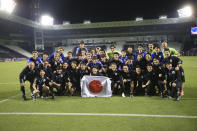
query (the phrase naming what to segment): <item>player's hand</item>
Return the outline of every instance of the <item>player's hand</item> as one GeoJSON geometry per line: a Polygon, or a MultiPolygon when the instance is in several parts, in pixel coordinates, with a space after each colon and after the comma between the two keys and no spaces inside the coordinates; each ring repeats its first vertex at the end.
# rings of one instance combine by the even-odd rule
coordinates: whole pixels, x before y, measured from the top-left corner
{"type": "Polygon", "coordinates": [[[172,83],[172,86],[175,87],[176,87],[176,83],[172,83]]]}
{"type": "Polygon", "coordinates": [[[142,85],[142,88],[145,88],[146,86],[147,85],[142,85]]]}
{"type": "Polygon", "coordinates": [[[125,78],[123,81],[124,83],[128,81],[126,80],[125,78]]]}
{"type": "Polygon", "coordinates": [[[159,77],[162,77],[162,74],[159,74],[159,77]]]}

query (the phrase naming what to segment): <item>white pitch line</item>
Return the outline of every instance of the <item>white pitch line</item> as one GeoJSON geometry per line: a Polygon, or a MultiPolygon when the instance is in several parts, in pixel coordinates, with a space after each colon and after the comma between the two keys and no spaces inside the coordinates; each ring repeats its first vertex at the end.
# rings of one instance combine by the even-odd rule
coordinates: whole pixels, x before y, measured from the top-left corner
{"type": "Polygon", "coordinates": [[[2,103],[8,101],[10,99],[3,99],[5,100],[1,100],[0,103],[2,103]]]}
{"type": "Polygon", "coordinates": [[[16,85],[21,83],[0,83],[0,85],[16,85]]]}
{"type": "Polygon", "coordinates": [[[68,116],[117,116],[132,117],[152,117],[167,118],[182,118],[193,119],[197,119],[197,116],[191,116],[175,115],[159,115],[143,114],[115,114],[99,113],[34,113],[28,112],[30,113],[24,112],[1,112],[0,115],[55,115],[59,116],[57,115],[68,116]]]}
{"type": "Polygon", "coordinates": [[[22,95],[20,94],[22,93],[18,94],[14,96],[12,96],[6,99],[0,101],[0,103],[6,102],[7,101],[12,98],[14,98],[20,95],[22,95]]]}

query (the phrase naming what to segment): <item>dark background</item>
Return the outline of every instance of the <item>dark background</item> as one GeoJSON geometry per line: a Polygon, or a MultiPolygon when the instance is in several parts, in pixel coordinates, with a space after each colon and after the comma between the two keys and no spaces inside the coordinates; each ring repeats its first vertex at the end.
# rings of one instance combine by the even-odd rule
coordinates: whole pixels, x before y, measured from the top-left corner
{"type": "MultiPolygon", "coordinates": [[[[193,12],[196,17],[196,13],[195,6],[197,9],[197,0],[141,0],[128,0],[130,1],[124,0],[40,0],[40,5],[42,14],[49,14],[53,16],[55,20],[55,24],[61,24],[64,20],[73,23],[81,23],[85,20],[91,20],[91,22],[97,22],[118,21],[133,20],[139,16],[145,19],[153,19],[157,18],[161,15],[166,15],[170,18],[178,17],[177,9],[184,7],[185,5],[189,5],[193,7],[193,12]]],[[[31,10],[32,0],[16,0],[17,4],[16,8],[14,12],[17,15],[30,19],[32,19],[31,10]]]]}

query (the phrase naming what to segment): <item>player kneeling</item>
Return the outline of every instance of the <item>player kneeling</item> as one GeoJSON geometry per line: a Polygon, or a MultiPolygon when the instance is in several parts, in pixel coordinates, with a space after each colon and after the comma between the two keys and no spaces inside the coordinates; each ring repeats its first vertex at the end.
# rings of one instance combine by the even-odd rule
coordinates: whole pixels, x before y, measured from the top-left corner
{"type": "Polygon", "coordinates": [[[169,84],[171,87],[171,91],[172,91],[171,95],[175,97],[175,101],[179,101],[181,97],[181,94],[182,80],[181,72],[178,68],[180,67],[173,68],[171,62],[170,64],[169,62],[167,67],[169,71],[167,76],[168,78],[168,82],[171,84],[169,84]]]}
{"type": "Polygon", "coordinates": [[[49,84],[50,80],[45,76],[45,72],[46,71],[42,70],[41,69],[39,77],[35,78],[33,86],[34,91],[33,92],[34,95],[33,100],[36,100],[38,95],[39,94],[41,98],[44,97],[48,97],[50,88],[49,89],[49,84]]]}

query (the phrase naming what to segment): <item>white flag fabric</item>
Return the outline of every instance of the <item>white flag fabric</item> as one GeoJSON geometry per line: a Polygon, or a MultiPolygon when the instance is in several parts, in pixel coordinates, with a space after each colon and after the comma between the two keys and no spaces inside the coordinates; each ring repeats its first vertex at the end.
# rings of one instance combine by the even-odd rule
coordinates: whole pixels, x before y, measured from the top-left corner
{"type": "Polygon", "coordinates": [[[108,77],[102,76],[89,76],[85,75],[81,80],[81,96],[84,97],[110,97],[112,96],[111,85],[111,81],[108,77]]]}

